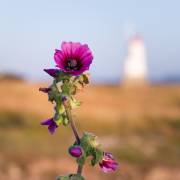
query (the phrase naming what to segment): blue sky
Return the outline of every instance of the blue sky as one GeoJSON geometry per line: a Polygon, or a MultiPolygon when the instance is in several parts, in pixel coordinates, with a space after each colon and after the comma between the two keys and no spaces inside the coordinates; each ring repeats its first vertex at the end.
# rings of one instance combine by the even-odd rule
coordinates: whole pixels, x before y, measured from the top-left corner
{"type": "Polygon", "coordinates": [[[54,67],[53,54],[55,48],[59,48],[62,41],[77,41],[89,44],[93,52],[95,58],[90,70],[93,81],[115,80],[122,77],[122,71],[124,58],[126,51],[126,40],[133,32],[137,32],[142,35],[145,40],[148,54],[148,65],[149,75],[151,79],[156,79],[168,76],[180,75],[180,13],[179,9],[180,5],[180,0],[153,0],[149,1],[139,0],[128,0],[124,1],[120,0],[28,0],[0,0],[0,71],[13,71],[25,75],[28,79],[39,80],[49,78],[42,70],[44,68],[54,67]]]}

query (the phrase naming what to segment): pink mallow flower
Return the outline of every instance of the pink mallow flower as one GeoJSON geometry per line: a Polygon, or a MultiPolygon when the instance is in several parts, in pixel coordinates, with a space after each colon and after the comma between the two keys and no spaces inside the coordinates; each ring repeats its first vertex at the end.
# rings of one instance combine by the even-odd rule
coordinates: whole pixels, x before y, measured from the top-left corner
{"type": "Polygon", "coordinates": [[[115,171],[118,167],[118,163],[114,160],[113,155],[110,153],[106,153],[108,152],[104,153],[103,158],[101,162],[99,164],[102,170],[102,171],[106,173],[115,171]]]}
{"type": "Polygon", "coordinates": [[[55,132],[56,128],[58,128],[58,127],[56,123],[53,119],[54,118],[50,118],[50,119],[45,120],[41,122],[41,125],[47,125],[48,127],[49,132],[52,134],[55,132]]]}
{"type": "Polygon", "coordinates": [[[75,76],[82,74],[85,71],[89,69],[90,64],[92,63],[93,57],[92,53],[87,44],[82,45],[81,43],[67,42],[62,42],[61,46],[61,50],[56,49],[55,51],[54,58],[58,68],[59,68],[63,71],[72,75],[76,75],[75,76]]]}

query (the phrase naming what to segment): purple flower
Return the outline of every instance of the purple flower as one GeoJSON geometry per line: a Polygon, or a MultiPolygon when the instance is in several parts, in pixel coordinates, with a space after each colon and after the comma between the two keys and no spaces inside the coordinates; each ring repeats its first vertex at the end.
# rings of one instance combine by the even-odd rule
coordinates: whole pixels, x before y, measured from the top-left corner
{"type": "Polygon", "coordinates": [[[80,146],[72,146],[69,150],[69,152],[72,156],[77,158],[81,156],[82,154],[82,150],[80,146]]]}
{"type": "Polygon", "coordinates": [[[58,72],[60,71],[57,69],[44,69],[44,71],[48,74],[53,77],[56,77],[58,72]]]}
{"type": "Polygon", "coordinates": [[[54,118],[50,118],[50,119],[45,120],[41,122],[41,125],[47,125],[48,127],[49,132],[52,134],[55,132],[56,128],[58,128],[58,127],[56,123],[53,119],[54,118]]]}
{"type": "Polygon", "coordinates": [[[106,173],[114,171],[118,168],[118,164],[114,159],[112,154],[110,153],[106,153],[108,152],[104,153],[103,159],[102,160],[99,164],[103,172],[104,171],[106,173]]]}
{"type": "Polygon", "coordinates": [[[72,75],[79,75],[83,73],[84,71],[88,70],[91,63],[92,63],[93,57],[93,56],[88,46],[88,45],[85,44],[83,45],[79,43],[69,42],[62,42],[61,46],[61,50],[55,50],[54,59],[58,67],[63,71],[72,75]]]}

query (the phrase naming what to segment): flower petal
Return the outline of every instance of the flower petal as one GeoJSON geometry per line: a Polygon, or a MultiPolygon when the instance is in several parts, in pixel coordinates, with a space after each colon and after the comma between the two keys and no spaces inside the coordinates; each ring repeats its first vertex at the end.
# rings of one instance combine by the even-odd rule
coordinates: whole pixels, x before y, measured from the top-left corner
{"type": "Polygon", "coordinates": [[[48,126],[49,133],[50,132],[52,134],[53,134],[58,126],[57,125],[54,121],[48,126]]]}
{"type": "Polygon", "coordinates": [[[56,63],[58,66],[61,65],[63,60],[65,60],[65,56],[61,50],[57,50],[56,48],[54,55],[54,59],[56,63]]]}
{"type": "Polygon", "coordinates": [[[82,45],[79,43],[72,43],[72,57],[73,55],[72,59],[74,57],[75,59],[78,55],[78,51],[79,49],[82,45]]]}
{"type": "Polygon", "coordinates": [[[72,47],[72,42],[62,42],[61,47],[61,48],[63,52],[66,56],[67,58],[71,58],[72,56],[71,57],[72,47]]]}
{"type": "Polygon", "coordinates": [[[104,153],[103,159],[102,160],[99,164],[103,172],[104,170],[105,173],[110,172],[117,170],[118,166],[118,164],[114,159],[112,154],[110,153],[106,153],[108,152],[104,153]]]}
{"type": "Polygon", "coordinates": [[[86,44],[81,46],[80,46],[78,51],[78,55],[80,59],[85,53],[87,53],[89,50],[90,52],[88,45],[86,44]]]}
{"type": "Polygon", "coordinates": [[[50,118],[50,119],[45,120],[41,122],[41,125],[50,125],[53,119],[54,118],[50,118]]]}
{"type": "Polygon", "coordinates": [[[56,77],[58,72],[60,71],[57,69],[44,69],[44,71],[48,74],[53,77],[56,77]]]}

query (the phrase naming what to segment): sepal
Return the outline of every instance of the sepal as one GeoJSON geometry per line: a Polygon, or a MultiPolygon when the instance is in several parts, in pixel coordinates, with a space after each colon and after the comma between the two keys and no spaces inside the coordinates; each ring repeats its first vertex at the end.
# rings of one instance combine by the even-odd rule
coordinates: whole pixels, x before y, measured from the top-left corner
{"type": "Polygon", "coordinates": [[[84,153],[81,157],[77,158],[76,162],[77,162],[78,165],[83,166],[86,160],[86,154],[84,153]]]}
{"type": "Polygon", "coordinates": [[[92,153],[92,157],[93,157],[91,161],[91,165],[94,166],[101,161],[101,160],[103,156],[103,152],[101,150],[97,149],[95,149],[92,153]]]}
{"type": "Polygon", "coordinates": [[[79,107],[81,104],[82,103],[78,101],[73,97],[71,95],[71,99],[70,97],[69,102],[72,110],[73,109],[79,107]]]}
{"type": "MultiPolygon", "coordinates": [[[[84,152],[83,155],[79,158],[77,158],[77,163],[82,166],[84,164],[87,157],[90,156],[92,157],[91,164],[93,166],[100,162],[103,156],[103,152],[100,148],[99,149],[100,145],[97,139],[97,136],[93,135],[95,134],[89,133],[84,133],[83,136],[80,141],[80,145],[82,148],[84,152]]],[[[75,144],[76,146],[76,143],[75,144]]]]}

